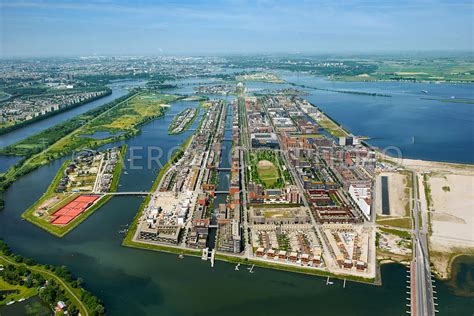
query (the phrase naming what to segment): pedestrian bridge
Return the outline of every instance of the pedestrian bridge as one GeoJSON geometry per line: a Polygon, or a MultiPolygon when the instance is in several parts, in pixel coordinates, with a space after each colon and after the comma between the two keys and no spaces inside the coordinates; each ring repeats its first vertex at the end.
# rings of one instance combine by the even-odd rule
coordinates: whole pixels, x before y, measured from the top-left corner
{"type": "Polygon", "coordinates": [[[137,191],[135,192],[112,192],[106,193],[106,195],[123,196],[131,196],[129,195],[136,196],[140,196],[151,195],[152,193],[153,192],[137,191]]]}

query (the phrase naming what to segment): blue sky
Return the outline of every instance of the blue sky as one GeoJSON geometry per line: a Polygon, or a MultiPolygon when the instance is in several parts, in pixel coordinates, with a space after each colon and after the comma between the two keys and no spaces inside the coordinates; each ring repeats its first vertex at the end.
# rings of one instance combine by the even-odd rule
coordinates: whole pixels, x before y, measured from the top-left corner
{"type": "Polygon", "coordinates": [[[268,0],[184,1],[28,1],[0,0],[0,56],[29,55],[129,55],[244,53],[332,53],[446,50],[473,50],[473,1],[439,0],[350,0],[344,1],[330,0],[314,1],[268,0]]]}

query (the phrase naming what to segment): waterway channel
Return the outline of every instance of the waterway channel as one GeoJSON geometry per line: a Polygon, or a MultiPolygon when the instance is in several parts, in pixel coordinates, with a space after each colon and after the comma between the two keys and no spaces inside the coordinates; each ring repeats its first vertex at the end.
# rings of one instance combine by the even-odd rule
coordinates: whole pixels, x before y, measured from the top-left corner
{"type": "MultiPolygon", "coordinates": [[[[41,168],[19,179],[5,193],[6,208],[0,215],[0,237],[8,243],[14,252],[41,262],[54,265],[65,265],[76,275],[84,279],[85,287],[103,300],[109,315],[269,315],[316,315],[405,315],[407,301],[406,282],[407,269],[400,265],[386,265],[382,267],[382,286],[378,286],[349,282],[344,289],[340,280],[334,280],[334,285],[326,285],[326,279],[318,277],[258,268],[251,275],[245,268],[235,272],[232,264],[218,261],[213,269],[208,263],[197,258],[188,257],[179,261],[175,255],[123,247],[121,243],[124,236],[118,233],[130,224],[143,200],[139,197],[115,197],[64,238],[57,238],[21,219],[20,215],[42,195],[66,157],[41,168]]],[[[157,163],[148,163],[150,156],[156,156],[161,151],[165,153],[159,160],[163,164],[167,159],[167,154],[185,141],[192,131],[177,135],[168,135],[168,126],[174,115],[189,106],[197,106],[198,102],[181,101],[173,103],[166,115],[144,126],[140,134],[124,141],[128,146],[126,167],[121,176],[119,190],[128,191],[149,190],[160,168],[157,163]]],[[[473,286],[474,265],[469,257],[461,257],[455,264],[460,266],[454,279],[448,282],[436,281],[440,315],[472,315],[474,309],[473,286]]],[[[225,173],[219,175],[219,185],[225,185],[225,173]]],[[[339,119],[337,113],[331,113],[335,119],[339,119]]],[[[346,111],[352,111],[348,105],[346,111]]],[[[195,128],[199,120],[191,128],[195,128]]]]}

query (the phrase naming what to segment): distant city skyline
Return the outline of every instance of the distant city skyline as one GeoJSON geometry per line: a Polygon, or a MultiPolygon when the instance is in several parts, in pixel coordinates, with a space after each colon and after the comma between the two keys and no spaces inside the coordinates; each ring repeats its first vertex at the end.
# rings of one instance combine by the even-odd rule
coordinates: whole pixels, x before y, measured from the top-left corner
{"type": "Polygon", "coordinates": [[[279,53],[369,53],[415,51],[472,51],[474,42],[473,27],[473,1],[424,0],[416,1],[380,1],[366,0],[344,1],[337,3],[333,1],[293,1],[287,0],[269,1],[265,0],[255,1],[236,0],[220,1],[136,1],[129,5],[126,1],[0,1],[0,57],[29,56],[127,55],[137,55],[279,53]]]}

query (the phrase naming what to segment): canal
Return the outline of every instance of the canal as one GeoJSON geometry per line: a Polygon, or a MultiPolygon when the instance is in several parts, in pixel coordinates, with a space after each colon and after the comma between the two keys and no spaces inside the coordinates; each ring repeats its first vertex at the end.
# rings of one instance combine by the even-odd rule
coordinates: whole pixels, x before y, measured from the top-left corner
{"type": "MultiPolygon", "coordinates": [[[[20,215],[42,195],[65,158],[53,162],[20,178],[5,193],[6,208],[0,215],[0,237],[8,243],[14,252],[41,262],[54,265],[66,265],[74,274],[84,280],[85,287],[103,300],[109,315],[258,315],[292,315],[296,313],[303,315],[405,315],[407,308],[406,279],[407,269],[401,265],[391,264],[382,266],[382,286],[378,286],[349,282],[342,288],[342,281],[334,280],[334,285],[326,285],[326,279],[317,277],[266,269],[256,268],[251,275],[245,268],[235,272],[233,264],[217,261],[214,268],[209,268],[209,263],[193,257],[177,260],[176,255],[124,247],[120,244],[124,236],[119,232],[131,222],[144,199],[139,197],[115,197],[64,238],[57,238],[21,219],[20,215]]],[[[182,102],[173,103],[166,115],[144,126],[140,134],[123,142],[128,145],[127,162],[121,177],[119,190],[128,191],[149,190],[160,168],[158,164],[148,164],[150,156],[157,152],[148,148],[160,148],[166,154],[177,148],[191,135],[190,131],[177,135],[168,135],[168,126],[174,115],[189,106],[198,106],[197,102],[182,102]]],[[[473,288],[474,265],[469,257],[460,257],[455,262],[455,277],[448,282],[436,281],[440,315],[471,315],[474,308],[473,288]]],[[[228,188],[228,175],[219,173],[219,188],[228,188]]],[[[222,147],[230,153],[231,142],[222,147]]],[[[164,154],[159,160],[163,164],[168,156],[164,154]]],[[[0,308],[0,313],[7,313],[0,308]]]]}
{"type": "MultiPolygon", "coordinates": [[[[221,153],[219,167],[224,169],[230,168],[231,163],[232,145],[232,118],[233,120],[232,106],[228,104],[226,106],[226,114],[224,132],[224,138],[222,142],[221,153]]],[[[226,204],[230,194],[224,193],[218,193],[214,199],[214,209],[211,218],[211,225],[217,225],[217,219],[218,209],[220,204],[226,204]]],[[[229,191],[230,179],[230,171],[226,170],[220,170],[218,173],[218,181],[216,191],[229,191]]],[[[217,228],[214,227],[209,229],[209,233],[207,245],[210,250],[214,249],[217,235],[217,228]]]]}

